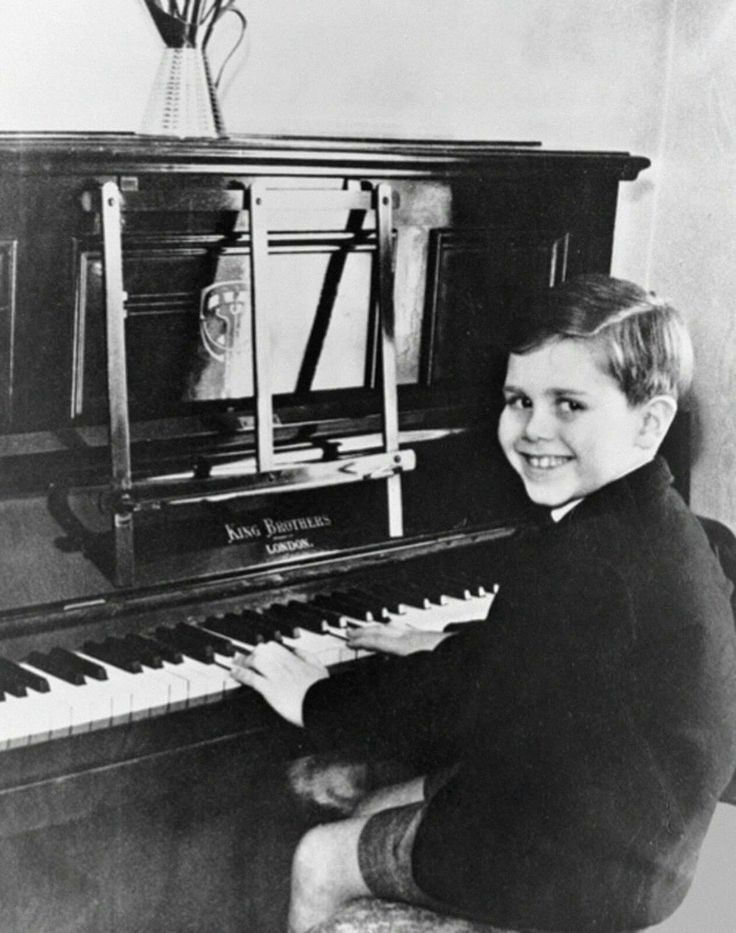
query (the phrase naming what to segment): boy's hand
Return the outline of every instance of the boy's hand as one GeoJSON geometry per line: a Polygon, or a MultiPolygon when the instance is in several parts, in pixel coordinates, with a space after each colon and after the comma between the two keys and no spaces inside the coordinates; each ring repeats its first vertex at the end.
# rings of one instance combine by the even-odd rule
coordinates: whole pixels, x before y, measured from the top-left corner
{"type": "Polygon", "coordinates": [[[303,703],[305,695],[312,684],[329,676],[329,670],[312,656],[297,649],[289,649],[275,642],[260,644],[248,655],[236,654],[231,671],[233,678],[259,692],[274,710],[292,724],[303,727],[303,703]]]}
{"type": "Polygon", "coordinates": [[[404,656],[415,652],[433,649],[451,633],[427,632],[414,628],[399,620],[393,620],[386,623],[365,624],[359,627],[347,627],[347,643],[350,648],[374,651],[388,654],[404,656]]]}

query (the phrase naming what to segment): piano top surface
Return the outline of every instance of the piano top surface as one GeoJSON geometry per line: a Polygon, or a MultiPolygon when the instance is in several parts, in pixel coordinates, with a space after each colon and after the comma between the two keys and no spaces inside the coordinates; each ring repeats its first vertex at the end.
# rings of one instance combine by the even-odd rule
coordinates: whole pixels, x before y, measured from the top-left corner
{"type": "Polygon", "coordinates": [[[648,159],[621,151],[547,150],[538,141],[474,140],[400,138],[369,139],[360,137],[241,135],[218,139],[177,139],[169,137],[150,137],[132,133],[34,133],[0,132],[0,162],[2,169],[32,173],[58,167],[82,171],[102,161],[126,171],[199,169],[227,170],[259,167],[268,174],[319,174],[358,168],[363,172],[369,167],[378,174],[411,175],[452,173],[474,167],[490,174],[511,175],[542,171],[554,171],[564,167],[577,171],[593,170],[610,174],[621,180],[632,180],[650,164],[648,159]]]}

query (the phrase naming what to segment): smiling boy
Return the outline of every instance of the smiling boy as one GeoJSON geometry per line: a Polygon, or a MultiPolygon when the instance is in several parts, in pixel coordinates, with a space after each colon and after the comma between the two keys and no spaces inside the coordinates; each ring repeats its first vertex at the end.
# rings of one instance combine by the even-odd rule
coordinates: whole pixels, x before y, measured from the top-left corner
{"type": "Polygon", "coordinates": [[[506,404],[500,419],[498,434],[505,455],[524,483],[527,494],[535,503],[553,508],[575,502],[651,460],[662,436],[675,414],[676,406],[671,395],[660,395],[648,400],[644,406],[631,405],[585,344],[570,339],[545,345],[525,354],[511,354],[504,390],[506,404]]]}
{"type": "Polygon", "coordinates": [[[551,522],[516,536],[496,572],[502,586],[489,619],[453,636],[387,638],[378,625],[351,634],[354,646],[413,652],[376,667],[369,679],[358,670],[330,678],[326,669],[275,646],[263,646],[238,663],[233,676],[258,690],[282,714],[328,744],[362,745],[368,755],[399,758],[418,772],[441,769],[442,778],[417,778],[368,794],[347,819],[315,827],[303,837],[294,858],[290,922],[293,933],[304,933],[353,897],[367,894],[488,921],[510,930],[599,932],[643,929],[664,919],[679,905],[692,880],[698,852],[719,795],[728,783],[736,762],[736,666],[730,589],[697,521],[673,489],[668,468],[656,455],[690,379],[691,349],[685,328],[673,308],[633,284],[602,276],[585,276],[547,292],[528,311],[510,352],[498,438],[532,501],[550,509],[551,522]]]}

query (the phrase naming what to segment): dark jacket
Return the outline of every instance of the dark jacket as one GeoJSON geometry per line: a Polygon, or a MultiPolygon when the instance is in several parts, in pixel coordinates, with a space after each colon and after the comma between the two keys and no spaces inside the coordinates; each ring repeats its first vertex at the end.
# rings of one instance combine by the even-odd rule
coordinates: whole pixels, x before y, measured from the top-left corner
{"type": "Polygon", "coordinates": [[[428,767],[458,759],[459,770],[429,803],[412,851],[414,875],[420,888],[458,912],[515,928],[575,931],[616,931],[641,928],[660,922],[681,902],[693,878],[698,852],[716,803],[736,764],[736,649],[729,586],[699,524],[674,490],[666,464],[659,459],[590,495],[558,523],[517,536],[498,575],[501,589],[487,621],[445,641],[436,649],[375,666],[370,678],[355,671],[314,684],[305,701],[305,725],[313,734],[355,745],[360,739],[373,752],[400,754],[428,767]]]}

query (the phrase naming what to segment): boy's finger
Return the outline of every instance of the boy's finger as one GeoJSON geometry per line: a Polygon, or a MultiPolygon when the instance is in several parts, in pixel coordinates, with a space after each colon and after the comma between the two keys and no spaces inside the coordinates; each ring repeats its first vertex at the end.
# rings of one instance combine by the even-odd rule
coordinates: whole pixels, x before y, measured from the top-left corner
{"type": "Polygon", "coordinates": [[[242,669],[246,669],[254,671],[265,676],[270,676],[278,673],[284,667],[283,663],[273,649],[281,647],[271,643],[259,644],[245,659],[240,666],[242,669]]]}
{"type": "Polygon", "coordinates": [[[296,662],[288,648],[271,640],[264,645],[259,645],[251,656],[252,661],[248,666],[261,673],[271,677],[293,670],[296,662]]]}
{"type": "Polygon", "coordinates": [[[382,638],[378,635],[350,639],[348,641],[348,646],[353,649],[361,649],[375,651],[385,651],[389,645],[393,644],[393,640],[389,640],[382,638]]]}
{"type": "Polygon", "coordinates": [[[306,663],[312,663],[314,656],[300,648],[294,646],[290,648],[290,652],[297,658],[306,663]]]}
{"type": "Polygon", "coordinates": [[[231,665],[232,668],[238,667],[238,668],[247,666],[248,658],[250,657],[250,653],[246,653],[237,651],[233,657],[231,665]]]}
{"type": "Polygon", "coordinates": [[[262,689],[265,682],[265,678],[257,672],[247,667],[233,666],[231,669],[231,676],[237,681],[242,684],[250,687],[262,694],[262,689]]]}
{"type": "Polygon", "coordinates": [[[321,669],[324,667],[314,654],[298,647],[294,647],[290,649],[290,653],[311,666],[321,669]]]}

